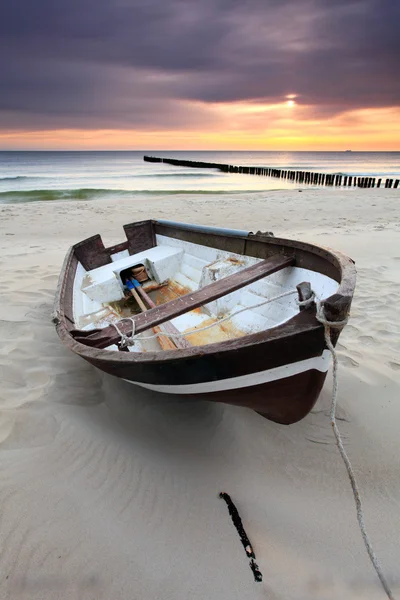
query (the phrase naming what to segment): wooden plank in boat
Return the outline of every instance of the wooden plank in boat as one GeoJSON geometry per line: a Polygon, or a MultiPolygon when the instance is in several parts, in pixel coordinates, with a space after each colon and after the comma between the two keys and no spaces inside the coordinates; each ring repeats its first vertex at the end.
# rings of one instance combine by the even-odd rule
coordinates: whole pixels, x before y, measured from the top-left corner
{"type": "Polygon", "coordinates": [[[145,221],[137,222],[130,224],[124,225],[125,236],[127,237],[129,254],[132,255],[136,254],[153,247],[156,245],[155,238],[155,233],[153,227],[152,221],[148,220],[145,221]]]}
{"type": "Polygon", "coordinates": [[[90,270],[95,269],[111,262],[111,259],[104,246],[103,240],[99,234],[97,234],[74,245],[75,254],[78,259],[86,270],[90,270]]]}
{"type": "MultiPolygon", "coordinates": [[[[276,255],[204,287],[200,289],[140,314],[135,317],[135,333],[140,333],[192,310],[253,283],[258,280],[294,264],[295,258],[283,255],[276,255]]],[[[79,330],[72,331],[75,340],[96,348],[105,348],[118,342],[120,336],[112,325],[102,330],[98,330],[89,335],[85,331],[83,336],[79,330]]],[[[129,334],[132,328],[131,324],[125,321],[119,324],[120,330],[125,334],[129,334]]]]}

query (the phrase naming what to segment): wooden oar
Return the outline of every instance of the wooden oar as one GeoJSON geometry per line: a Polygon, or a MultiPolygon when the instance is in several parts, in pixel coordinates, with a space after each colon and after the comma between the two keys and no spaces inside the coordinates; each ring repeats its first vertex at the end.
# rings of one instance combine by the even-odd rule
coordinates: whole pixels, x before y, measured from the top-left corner
{"type": "MultiPolygon", "coordinates": [[[[136,279],[132,279],[133,284],[138,292],[151,308],[155,308],[156,305],[139,283],[136,279]]],[[[182,348],[188,348],[192,346],[186,338],[182,337],[174,337],[173,341],[177,347],[182,348]]],[[[179,330],[170,322],[165,322],[162,327],[167,333],[175,335],[180,334],[179,330]]]]}
{"type": "MultiPolygon", "coordinates": [[[[137,286],[128,280],[126,284],[131,294],[137,302],[142,312],[146,312],[148,309],[140,297],[138,293],[134,288],[141,285],[136,282],[137,286]]],[[[176,345],[168,337],[164,336],[158,336],[157,340],[159,344],[163,350],[176,350],[176,345]]],[[[158,334],[162,332],[160,326],[154,326],[152,329],[154,333],[158,334]]]]}

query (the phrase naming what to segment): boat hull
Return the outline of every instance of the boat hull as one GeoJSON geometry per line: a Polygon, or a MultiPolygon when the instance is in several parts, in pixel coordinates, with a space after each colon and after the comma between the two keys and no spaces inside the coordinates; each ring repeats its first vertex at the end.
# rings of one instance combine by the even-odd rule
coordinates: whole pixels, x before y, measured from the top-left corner
{"type": "MultiPolygon", "coordinates": [[[[275,422],[289,425],[301,420],[311,411],[317,400],[324,383],[327,373],[315,369],[311,369],[300,373],[260,384],[220,391],[211,391],[194,393],[162,391],[155,386],[150,388],[134,381],[126,380],[130,383],[151,389],[161,395],[167,393],[178,393],[182,398],[222,403],[250,408],[266,418],[275,422]]],[[[217,388],[219,382],[214,382],[217,388]]]]}
{"type": "Polygon", "coordinates": [[[219,402],[251,408],[270,420],[285,424],[292,424],[303,418],[314,406],[324,382],[330,363],[330,353],[326,349],[321,352],[323,341],[322,327],[293,335],[287,341],[278,335],[277,340],[244,347],[237,347],[225,353],[214,353],[174,360],[174,352],[170,353],[170,360],[157,361],[146,363],[132,361],[133,353],[118,353],[118,361],[88,358],[89,362],[103,371],[133,384],[150,390],[159,394],[174,394],[184,398],[219,402]]]}
{"type": "MultiPolygon", "coordinates": [[[[178,394],[182,397],[193,398],[248,407],[276,422],[290,424],[302,419],[314,406],[324,382],[329,365],[329,352],[326,347],[323,327],[315,317],[315,306],[311,305],[280,325],[255,333],[216,343],[159,352],[114,351],[90,342],[90,338],[97,338],[93,331],[77,330],[74,318],[74,283],[78,262],[88,271],[110,262],[115,253],[128,250],[130,256],[156,245],[156,234],[263,260],[279,254],[292,256],[297,266],[328,276],[338,282],[338,291],[324,300],[324,310],[328,320],[343,323],[349,311],[355,284],[355,270],[353,262],[339,253],[300,242],[256,234],[237,232],[155,221],[132,223],[124,227],[128,241],[106,249],[98,235],[74,245],[67,254],[61,274],[56,296],[54,319],[59,337],[68,348],[99,369],[109,374],[159,393],[178,394]]],[[[342,325],[331,330],[331,342],[336,345],[342,325]]]]}

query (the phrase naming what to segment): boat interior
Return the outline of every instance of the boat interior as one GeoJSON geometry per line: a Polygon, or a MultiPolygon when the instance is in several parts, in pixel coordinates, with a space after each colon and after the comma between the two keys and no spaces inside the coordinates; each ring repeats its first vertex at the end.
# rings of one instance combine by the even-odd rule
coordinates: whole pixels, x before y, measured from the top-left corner
{"type": "MultiPolygon", "coordinates": [[[[111,262],[87,271],[79,261],[74,278],[72,308],[76,328],[86,331],[105,328],[124,318],[131,317],[172,300],[188,295],[263,261],[258,258],[243,255],[163,235],[157,234],[155,238],[155,246],[133,254],[127,249],[110,254],[111,262]]],[[[191,346],[200,346],[232,339],[271,328],[284,323],[299,312],[296,293],[260,306],[256,305],[296,288],[301,282],[308,282],[321,300],[335,293],[339,285],[337,281],[324,274],[295,266],[287,266],[250,284],[186,312],[168,322],[139,333],[135,344],[126,349],[132,352],[154,352],[191,346]]],[[[106,349],[112,351],[120,350],[118,344],[111,344],[106,349]]]]}

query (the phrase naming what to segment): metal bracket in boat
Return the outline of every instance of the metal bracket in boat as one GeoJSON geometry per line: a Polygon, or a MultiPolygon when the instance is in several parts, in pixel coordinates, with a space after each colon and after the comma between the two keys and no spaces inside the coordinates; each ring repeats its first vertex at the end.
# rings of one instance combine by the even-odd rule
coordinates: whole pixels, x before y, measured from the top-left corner
{"type": "Polygon", "coordinates": [[[51,322],[56,325],[58,325],[61,321],[60,313],[56,310],[54,310],[51,314],[50,319],[51,317],[51,322]]]}
{"type": "Polygon", "coordinates": [[[256,233],[250,232],[248,233],[248,237],[256,236],[258,237],[262,237],[266,238],[267,237],[275,237],[273,232],[267,232],[257,231],[256,233]]]}

